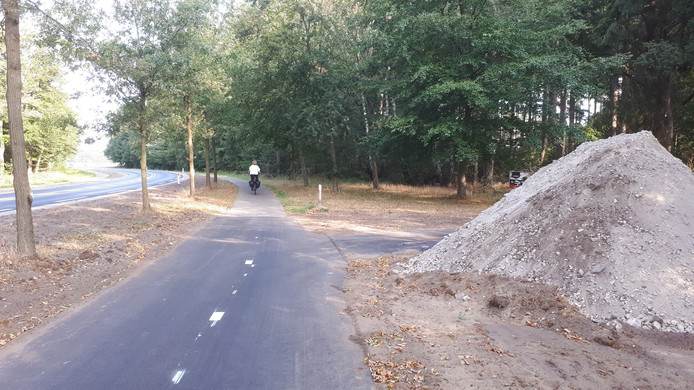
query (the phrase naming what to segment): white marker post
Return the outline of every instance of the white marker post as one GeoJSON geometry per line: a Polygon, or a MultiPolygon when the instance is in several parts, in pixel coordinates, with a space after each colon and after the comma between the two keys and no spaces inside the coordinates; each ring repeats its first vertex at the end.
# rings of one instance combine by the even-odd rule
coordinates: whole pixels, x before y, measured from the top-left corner
{"type": "Polygon", "coordinates": [[[319,184],[318,187],[318,203],[319,207],[322,207],[322,184],[319,184]]]}

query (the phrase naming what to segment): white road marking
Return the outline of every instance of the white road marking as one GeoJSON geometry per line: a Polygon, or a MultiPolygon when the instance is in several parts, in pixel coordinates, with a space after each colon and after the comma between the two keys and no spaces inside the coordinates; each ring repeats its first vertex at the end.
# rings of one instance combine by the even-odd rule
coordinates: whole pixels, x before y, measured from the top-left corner
{"type": "Polygon", "coordinates": [[[238,290],[233,290],[232,295],[236,295],[236,294],[238,290]]]}
{"type": "Polygon", "coordinates": [[[244,272],[243,277],[245,277],[249,274],[245,273],[244,272]]]}
{"type": "Polygon", "coordinates": [[[253,259],[246,259],[245,261],[245,265],[252,265],[253,263],[253,259]]]}
{"type": "MultiPolygon", "coordinates": [[[[128,190],[117,192],[91,197],[87,195],[82,197],[65,200],[59,200],[53,203],[43,205],[39,206],[32,206],[32,211],[36,210],[52,208],[72,204],[88,201],[102,199],[117,196],[126,193],[141,191],[140,189],[135,189],[131,190],[128,190]]],[[[0,216],[16,214],[16,210],[5,210],[0,212],[0,216]]],[[[165,186],[174,183],[172,181],[150,186],[147,187],[150,189],[156,188],[161,186],[165,186]]]]}
{"type": "Polygon", "coordinates": [[[215,326],[217,322],[221,320],[224,314],[224,312],[220,312],[216,311],[215,312],[214,311],[209,319],[212,323],[211,323],[210,327],[214,327],[215,326]]]}
{"type": "Polygon", "coordinates": [[[255,264],[252,264],[251,267],[254,268],[255,266],[255,264]]]}
{"type": "Polygon", "coordinates": [[[172,383],[175,384],[181,383],[180,382],[186,371],[187,370],[177,370],[172,379],[172,383]]]}
{"type": "Polygon", "coordinates": [[[198,333],[194,341],[196,341],[203,335],[201,333],[198,333]]]}

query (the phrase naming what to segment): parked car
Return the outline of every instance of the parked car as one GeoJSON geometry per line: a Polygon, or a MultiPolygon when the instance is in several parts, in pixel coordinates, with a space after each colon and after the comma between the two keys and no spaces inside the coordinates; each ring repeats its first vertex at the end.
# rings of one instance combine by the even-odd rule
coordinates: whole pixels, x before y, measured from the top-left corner
{"type": "Polygon", "coordinates": [[[530,175],[528,172],[520,171],[510,171],[509,176],[509,184],[510,188],[515,188],[521,186],[529,176],[530,175]]]}

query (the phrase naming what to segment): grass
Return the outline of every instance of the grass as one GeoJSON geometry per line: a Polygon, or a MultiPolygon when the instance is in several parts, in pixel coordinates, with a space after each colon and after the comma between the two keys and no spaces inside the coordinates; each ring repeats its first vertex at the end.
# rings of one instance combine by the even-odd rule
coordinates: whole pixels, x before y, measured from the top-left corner
{"type": "MultiPolygon", "coordinates": [[[[452,187],[426,186],[415,186],[400,184],[382,183],[378,190],[373,190],[369,182],[350,180],[341,180],[338,192],[332,191],[329,179],[322,177],[311,177],[310,186],[304,187],[302,179],[291,180],[285,177],[261,177],[262,185],[273,192],[289,214],[300,215],[314,214],[319,212],[360,213],[375,215],[391,214],[398,215],[403,213],[411,215],[416,214],[426,218],[426,214],[437,215],[457,213],[471,208],[482,209],[498,201],[507,190],[502,184],[491,188],[477,188],[467,199],[461,200],[456,197],[456,190],[452,187]],[[323,203],[318,205],[318,184],[323,184],[323,203]]],[[[247,181],[249,176],[243,172],[220,171],[220,174],[247,181]]]]}
{"type": "Polygon", "coordinates": [[[281,189],[282,187],[276,183],[272,183],[273,179],[265,179],[266,187],[272,191],[276,196],[287,212],[293,214],[306,214],[317,207],[316,203],[308,202],[304,199],[298,199],[292,193],[291,197],[288,193],[281,189]],[[270,183],[266,182],[270,181],[270,183]]]}
{"type": "MultiPolygon", "coordinates": [[[[66,183],[86,180],[96,176],[95,173],[64,167],[48,171],[37,172],[29,175],[30,182],[32,186],[66,183]]],[[[12,188],[12,175],[6,174],[0,177],[0,188],[12,188]]]]}
{"type": "Polygon", "coordinates": [[[262,179],[264,185],[275,193],[287,212],[294,214],[305,214],[316,211],[324,211],[338,209],[352,210],[391,211],[439,211],[466,205],[475,205],[486,206],[492,204],[502,197],[505,192],[502,188],[498,188],[479,190],[465,200],[456,199],[454,188],[431,186],[414,186],[399,184],[382,184],[378,190],[373,190],[369,182],[341,182],[339,192],[332,191],[329,180],[321,178],[312,178],[310,187],[304,187],[302,180],[291,180],[284,178],[266,178],[262,179]],[[319,206],[317,186],[319,182],[323,184],[323,202],[319,206]]]}

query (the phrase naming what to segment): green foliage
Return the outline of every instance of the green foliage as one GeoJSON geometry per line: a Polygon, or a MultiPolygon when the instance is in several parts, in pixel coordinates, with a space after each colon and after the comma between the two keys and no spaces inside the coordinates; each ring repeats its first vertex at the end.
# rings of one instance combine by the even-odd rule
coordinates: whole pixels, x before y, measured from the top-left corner
{"type": "Polygon", "coordinates": [[[694,161],[692,56],[694,52],[691,18],[694,6],[685,0],[656,3],[639,0],[590,0],[418,1],[298,0],[237,3],[221,16],[212,3],[199,0],[147,4],[143,10],[124,12],[123,21],[140,20],[146,36],[136,41],[128,32],[104,47],[104,61],[119,60],[107,69],[125,83],[123,106],[106,127],[114,134],[109,156],[124,165],[134,165],[139,152],[133,134],[138,125],[138,99],[131,89],[147,90],[150,158],[151,166],[174,169],[185,166],[185,134],[186,101],[193,103],[198,160],[203,139],[211,139],[221,168],[244,171],[252,158],[260,161],[264,174],[309,174],[365,178],[373,174],[373,161],[384,179],[412,183],[452,183],[454,175],[485,176],[513,169],[535,169],[569,152],[579,144],[618,132],[651,129],[666,143],[663,118],[674,118],[673,152],[689,161],[694,161]],[[671,97],[670,112],[663,104],[671,97]]]}
{"type": "MultiPolygon", "coordinates": [[[[52,53],[39,46],[32,37],[28,36],[24,38],[23,79],[23,110],[24,128],[27,156],[33,170],[62,166],[77,150],[81,131],[78,127],[75,113],[68,105],[68,96],[60,90],[61,76],[60,64],[52,53]]],[[[6,149],[4,162],[11,163],[9,136],[5,130],[1,136],[6,149]]],[[[0,119],[6,129],[7,119],[6,107],[1,107],[0,112],[0,119]]],[[[0,85],[0,93],[5,94],[5,82],[4,77],[0,85]]],[[[6,64],[2,62],[3,70],[6,64]]]]}

